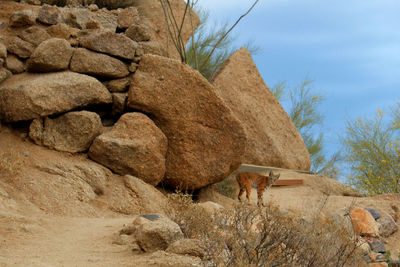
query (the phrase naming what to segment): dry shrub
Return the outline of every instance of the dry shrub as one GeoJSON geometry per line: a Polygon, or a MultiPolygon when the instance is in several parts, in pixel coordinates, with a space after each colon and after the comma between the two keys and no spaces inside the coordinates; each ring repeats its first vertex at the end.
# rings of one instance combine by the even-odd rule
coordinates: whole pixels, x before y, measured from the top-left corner
{"type": "Polygon", "coordinates": [[[311,221],[296,218],[286,214],[282,214],[279,209],[271,205],[262,208],[241,204],[213,215],[207,214],[204,210],[193,203],[190,196],[178,193],[170,196],[171,206],[170,217],[179,224],[186,238],[196,238],[202,240],[206,248],[207,254],[203,261],[205,266],[346,266],[351,265],[358,266],[361,260],[357,247],[357,238],[349,234],[344,227],[325,217],[322,221],[318,215],[311,221]]]}
{"type": "Polygon", "coordinates": [[[218,183],[217,184],[218,193],[219,193],[227,197],[235,199],[235,194],[237,191],[237,183],[235,178],[233,177],[229,177],[218,183]]]}

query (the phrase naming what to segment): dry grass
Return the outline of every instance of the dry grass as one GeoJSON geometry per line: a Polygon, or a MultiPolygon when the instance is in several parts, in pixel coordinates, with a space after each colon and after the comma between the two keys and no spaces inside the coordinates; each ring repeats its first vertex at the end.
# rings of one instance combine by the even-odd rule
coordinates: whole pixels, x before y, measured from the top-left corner
{"type": "Polygon", "coordinates": [[[179,224],[186,237],[199,239],[203,241],[207,251],[207,255],[203,260],[205,266],[343,266],[352,265],[357,266],[361,259],[357,249],[357,239],[355,235],[350,235],[345,228],[334,221],[326,218],[322,219],[316,215],[312,221],[296,218],[287,214],[282,214],[279,209],[271,205],[261,209],[254,206],[244,205],[237,205],[231,210],[226,210],[211,216],[191,201],[191,196],[177,193],[170,196],[171,206],[171,218],[179,224]]]}

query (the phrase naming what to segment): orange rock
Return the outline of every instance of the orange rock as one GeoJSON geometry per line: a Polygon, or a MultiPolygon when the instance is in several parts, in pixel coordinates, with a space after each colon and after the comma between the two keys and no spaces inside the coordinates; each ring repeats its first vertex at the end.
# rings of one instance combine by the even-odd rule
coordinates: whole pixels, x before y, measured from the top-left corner
{"type": "Polygon", "coordinates": [[[378,237],[379,235],[379,230],[378,225],[372,216],[367,210],[360,208],[355,208],[350,212],[350,216],[353,224],[354,230],[356,233],[362,236],[378,237]]]}

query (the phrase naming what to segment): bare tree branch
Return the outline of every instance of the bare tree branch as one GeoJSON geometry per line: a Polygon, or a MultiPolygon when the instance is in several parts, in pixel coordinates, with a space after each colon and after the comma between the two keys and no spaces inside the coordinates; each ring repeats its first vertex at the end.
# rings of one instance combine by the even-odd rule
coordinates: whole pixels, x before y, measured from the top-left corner
{"type": "MultiPolygon", "coordinates": [[[[207,62],[210,57],[211,57],[215,50],[218,46],[226,37],[236,26],[240,21],[243,18],[251,12],[251,11],[259,1],[260,0],[256,0],[253,4],[248,10],[248,11],[239,17],[239,18],[231,27],[218,41],[214,46],[213,48],[204,62],[206,62],[207,62]]],[[[204,66],[205,63],[203,63],[201,67],[200,68],[204,66]]]]}

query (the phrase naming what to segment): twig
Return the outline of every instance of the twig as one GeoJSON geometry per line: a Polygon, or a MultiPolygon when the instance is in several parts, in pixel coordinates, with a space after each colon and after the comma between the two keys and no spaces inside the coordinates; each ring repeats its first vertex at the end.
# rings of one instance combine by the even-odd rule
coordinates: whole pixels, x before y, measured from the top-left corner
{"type": "Polygon", "coordinates": [[[204,66],[205,62],[207,62],[214,52],[215,50],[218,46],[226,37],[236,26],[240,21],[243,18],[251,12],[251,11],[259,1],[260,0],[256,0],[253,4],[248,10],[248,11],[239,17],[239,18],[231,27],[218,41],[213,47],[213,48],[209,54],[208,55],[204,62],[201,66],[200,68],[202,68],[204,66]]]}

